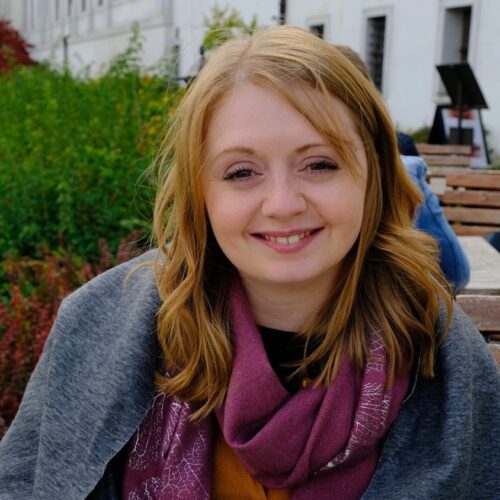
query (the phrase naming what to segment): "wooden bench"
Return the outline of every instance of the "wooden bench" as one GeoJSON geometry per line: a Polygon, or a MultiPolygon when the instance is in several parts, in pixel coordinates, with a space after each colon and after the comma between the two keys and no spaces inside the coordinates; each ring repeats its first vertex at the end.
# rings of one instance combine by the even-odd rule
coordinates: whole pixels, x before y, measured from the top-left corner
{"type": "Polygon", "coordinates": [[[459,173],[446,175],[446,190],[439,195],[440,201],[446,217],[457,235],[472,235],[483,236],[491,232],[500,231],[500,170],[472,169],[459,173]]]}
{"type": "Polygon", "coordinates": [[[450,174],[460,173],[469,167],[471,161],[472,147],[465,145],[440,145],[420,143],[416,145],[419,153],[428,166],[427,173],[427,180],[430,185],[432,190],[437,194],[442,194],[446,188],[445,177],[450,174]]]}
{"type": "Polygon", "coordinates": [[[457,302],[469,317],[476,327],[483,335],[488,343],[490,351],[500,366],[500,295],[458,295],[457,302]]]}
{"type": "Polygon", "coordinates": [[[464,289],[460,291],[460,294],[467,295],[495,295],[500,296],[500,254],[485,238],[478,236],[458,236],[458,240],[469,262],[470,268],[470,279],[464,289]]]}
{"type": "Polygon", "coordinates": [[[468,145],[442,145],[419,143],[416,145],[419,153],[429,167],[441,166],[464,167],[469,167],[470,165],[472,151],[472,147],[468,145]]]}

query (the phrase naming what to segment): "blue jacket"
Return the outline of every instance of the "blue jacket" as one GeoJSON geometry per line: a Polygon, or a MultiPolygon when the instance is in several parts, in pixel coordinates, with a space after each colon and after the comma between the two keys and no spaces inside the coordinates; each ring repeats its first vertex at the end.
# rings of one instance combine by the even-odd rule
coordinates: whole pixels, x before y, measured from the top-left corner
{"type": "Polygon", "coordinates": [[[401,158],[406,169],[415,183],[424,194],[424,200],[417,213],[415,227],[433,236],[439,244],[440,252],[440,264],[445,276],[456,292],[465,287],[469,280],[470,276],[469,262],[454,232],[443,213],[436,195],[426,181],[427,166],[421,158],[416,156],[402,156],[401,158]]]}
{"type": "MultiPolygon", "coordinates": [[[[119,500],[121,483],[120,454],[147,413],[154,397],[154,369],[158,354],[155,317],[160,301],[151,267],[143,268],[126,278],[137,265],[152,257],[151,253],[101,274],[64,300],[39,362],[30,381],[17,416],[0,445],[0,500],[76,500],[80,499],[119,500]]],[[[500,377],[498,369],[481,336],[456,305],[449,331],[437,354],[435,379],[423,379],[416,377],[399,413],[386,438],[376,471],[364,495],[363,500],[399,500],[410,499],[441,500],[496,499],[500,491],[500,435],[497,424],[500,413],[500,377]]],[[[438,334],[447,320],[444,311],[436,327],[438,334]]]]}

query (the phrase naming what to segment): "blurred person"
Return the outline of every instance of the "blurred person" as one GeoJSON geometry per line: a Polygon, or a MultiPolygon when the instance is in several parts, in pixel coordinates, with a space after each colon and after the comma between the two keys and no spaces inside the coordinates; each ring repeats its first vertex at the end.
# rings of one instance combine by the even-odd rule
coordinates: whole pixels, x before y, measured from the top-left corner
{"type": "MultiPolygon", "coordinates": [[[[467,256],[461,246],[455,233],[446,218],[440,205],[439,200],[426,180],[427,174],[427,164],[420,158],[414,142],[410,136],[397,131],[398,148],[402,157],[403,164],[414,182],[422,191],[424,198],[417,211],[415,221],[416,228],[429,234],[437,240],[440,252],[440,265],[448,281],[456,293],[465,288],[470,278],[470,267],[467,256]]],[[[352,62],[365,78],[371,81],[369,70],[367,66],[358,54],[348,46],[342,45],[336,45],[337,49],[352,62]]]]}
{"type": "Polygon", "coordinates": [[[215,51],[187,92],[163,144],[161,181],[153,217],[158,248],[97,277],[65,300],[13,424],[0,444],[0,499],[272,498],[276,499],[491,498],[499,491],[499,439],[492,422],[500,412],[500,376],[482,337],[455,303],[437,261],[435,240],[411,227],[421,196],[402,166],[392,123],[378,92],[334,46],[296,27],[276,27],[224,44],[215,51]]]}

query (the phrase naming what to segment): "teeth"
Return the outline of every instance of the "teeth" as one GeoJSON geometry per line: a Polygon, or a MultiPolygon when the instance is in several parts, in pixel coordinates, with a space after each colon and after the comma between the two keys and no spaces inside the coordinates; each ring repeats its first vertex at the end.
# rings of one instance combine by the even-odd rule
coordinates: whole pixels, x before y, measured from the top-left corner
{"type": "Polygon", "coordinates": [[[309,231],[286,237],[278,237],[270,235],[263,235],[264,239],[275,242],[282,245],[291,245],[296,243],[305,237],[310,235],[312,233],[309,231]]]}

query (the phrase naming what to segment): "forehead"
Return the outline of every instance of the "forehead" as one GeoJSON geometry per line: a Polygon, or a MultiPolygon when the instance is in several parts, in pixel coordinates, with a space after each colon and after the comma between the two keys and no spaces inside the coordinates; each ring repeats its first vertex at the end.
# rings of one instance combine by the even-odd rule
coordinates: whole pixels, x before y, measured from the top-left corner
{"type": "Polygon", "coordinates": [[[232,146],[236,142],[254,142],[278,146],[289,141],[317,141],[330,142],[332,138],[359,146],[361,142],[356,126],[349,110],[339,99],[331,95],[326,96],[318,91],[297,88],[285,95],[267,85],[258,85],[248,82],[242,82],[235,86],[217,105],[209,118],[206,130],[206,144],[209,154],[217,153],[217,150],[232,146]]]}

